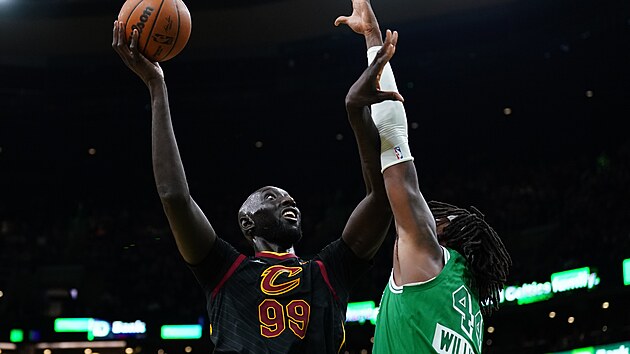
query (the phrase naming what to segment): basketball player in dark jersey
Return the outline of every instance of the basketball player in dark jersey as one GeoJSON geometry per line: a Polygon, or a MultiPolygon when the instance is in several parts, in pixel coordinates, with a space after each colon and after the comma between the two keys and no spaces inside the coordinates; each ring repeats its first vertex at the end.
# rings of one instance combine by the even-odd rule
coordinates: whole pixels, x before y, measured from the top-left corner
{"type": "Polygon", "coordinates": [[[125,41],[123,23],[115,21],[112,46],[127,66],[140,77],[149,89],[152,109],[152,148],[153,168],[156,186],[179,251],[194,273],[206,293],[211,337],[216,353],[339,353],[345,346],[344,324],[350,288],[355,280],[369,268],[372,259],[387,233],[392,217],[380,170],[379,136],[374,126],[350,120],[357,141],[366,188],[366,196],[355,208],[339,238],[327,246],[311,260],[305,261],[296,256],[293,247],[301,238],[301,214],[295,201],[285,190],[270,185],[254,191],[244,203],[238,213],[238,220],[243,234],[255,251],[255,256],[247,257],[218,237],[203,212],[191,197],[172,126],[164,74],[159,64],[149,61],[137,51],[137,30],[133,33],[130,43],[125,41]]]}

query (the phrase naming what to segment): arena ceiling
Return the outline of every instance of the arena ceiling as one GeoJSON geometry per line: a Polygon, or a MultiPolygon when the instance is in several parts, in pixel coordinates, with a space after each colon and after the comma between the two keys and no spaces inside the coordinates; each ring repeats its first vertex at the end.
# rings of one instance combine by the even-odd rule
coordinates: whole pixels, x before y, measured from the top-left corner
{"type": "MultiPolygon", "coordinates": [[[[337,16],[351,13],[351,4],[349,0],[259,0],[229,1],[187,0],[187,4],[193,19],[193,30],[190,45],[197,48],[231,48],[230,53],[235,54],[283,43],[315,38],[333,33],[339,33],[332,24],[337,16]]],[[[124,1],[117,0],[0,0],[0,45],[3,49],[0,56],[5,61],[20,61],[15,58],[85,54],[92,55],[110,51],[112,23],[124,1]]],[[[435,18],[451,14],[464,13],[472,20],[484,21],[485,9],[494,9],[520,3],[544,11],[557,6],[542,0],[531,1],[511,0],[480,0],[476,1],[458,0],[447,1],[437,0],[385,0],[373,2],[373,7],[377,10],[382,27],[392,27],[398,24],[419,22],[427,18],[435,18]]],[[[571,1],[561,0],[562,6],[572,7],[571,1]]]]}

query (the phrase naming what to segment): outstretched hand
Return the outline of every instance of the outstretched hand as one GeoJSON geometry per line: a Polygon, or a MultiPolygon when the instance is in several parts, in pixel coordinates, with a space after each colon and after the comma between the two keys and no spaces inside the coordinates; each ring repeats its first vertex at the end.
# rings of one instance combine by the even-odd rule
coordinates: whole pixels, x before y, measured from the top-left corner
{"type": "Polygon", "coordinates": [[[346,97],[346,106],[349,108],[360,108],[368,106],[388,100],[404,102],[403,98],[398,92],[392,91],[381,91],[379,83],[382,72],[385,66],[393,56],[395,52],[398,36],[398,32],[387,30],[385,42],[373,61],[364,71],[357,81],[351,87],[346,97]]]}
{"type": "Polygon", "coordinates": [[[119,55],[127,67],[128,67],[141,78],[147,86],[151,80],[158,79],[163,80],[164,77],[163,70],[157,62],[151,62],[138,51],[138,38],[139,36],[137,28],[132,31],[131,42],[128,46],[125,39],[125,30],[124,23],[120,21],[115,21],[114,23],[112,47],[119,55]]]}
{"type": "Polygon", "coordinates": [[[376,18],[370,4],[369,0],[352,0],[353,11],[350,16],[340,16],[334,21],[335,26],[339,26],[340,24],[344,24],[351,28],[355,33],[366,35],[375,30],[379,30],[379,26],[376,18]]]}
{"type": "Polygon", "coordinates": [[[382,45],[382,36],[377,19],[370,4],[370,0],[352,0],[353,11],[351,16],[340,16],[334,21],[335,26],[339,26],[340,24],[344,24],[351,28],[355,32],[365,36],[366,42],[368,48],[382,45]]]}

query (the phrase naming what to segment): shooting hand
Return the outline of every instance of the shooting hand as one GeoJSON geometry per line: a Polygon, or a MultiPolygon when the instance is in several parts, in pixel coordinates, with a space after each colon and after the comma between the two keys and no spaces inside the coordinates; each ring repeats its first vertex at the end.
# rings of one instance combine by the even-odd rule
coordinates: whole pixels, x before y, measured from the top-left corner
{"type": "Polygon", "coordinates": [[[112,48],[117,52],[127,67],[128,67],[142,79],[144,83],[148,86],[151,81],[155,79],[164,80],[164,75],[163,70],[157,62],[151,62],[138,51],[138,30],[134,28],[131,38],[131,42],[128,46],[125,39],[125,30],[124,23],[120,21],[114,21],[112,48]]]}

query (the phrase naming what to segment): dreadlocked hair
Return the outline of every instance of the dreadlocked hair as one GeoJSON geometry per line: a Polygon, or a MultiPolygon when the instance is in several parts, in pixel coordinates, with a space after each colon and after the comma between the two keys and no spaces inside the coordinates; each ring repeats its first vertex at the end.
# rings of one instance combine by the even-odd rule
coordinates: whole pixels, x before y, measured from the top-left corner
{"type": "Polygon", "coordinates": [[[470,211],[443,202],[431,201],[428,204],[433,215],[436,219],[445,218],[449,216],[454,217],[439,238],[441,244],[457,251],[467,260],[472,277],[472,286],[478,290],[480,306],[484,315],[491,315],[493,311],[499,309],[499,294],[506,282],[509,269],[512,263],[511,259],[504,245],[495,230],[484,221],[484,215],[474,206],[470,206],[470,211]]]}

